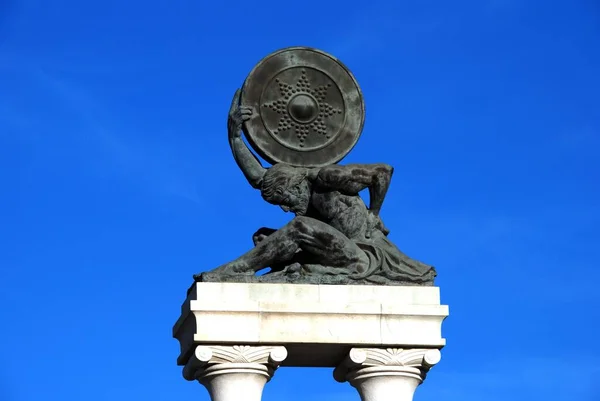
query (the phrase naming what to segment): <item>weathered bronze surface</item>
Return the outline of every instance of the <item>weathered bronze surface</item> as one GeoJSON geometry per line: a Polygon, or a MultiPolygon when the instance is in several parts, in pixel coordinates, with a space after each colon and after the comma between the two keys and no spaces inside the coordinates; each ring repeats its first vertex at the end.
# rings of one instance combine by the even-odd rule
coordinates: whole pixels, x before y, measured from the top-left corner
{"type": "Polygon", "coordinates": [[[362,93],[353,75],[339,60],[319,50],[303,47],[294,47],[280,50],[262,59],[248,76],[242,89],[241,104],[253,111],[252,117],[244,124],[245,134],[255,151],[271,164],[282,163],[305,167],[318,167],[336,163],[346,156],[356,143],[362,131],[365,115],[365,111],[362,93]]]}
{"type": "Polygon", "coordinates": [[[264,200],[296,215],[289,223],[278,229],[261,227],[253,236],[254,247],[243,255],[219,268],[194,276],[197,281],[236,282],[274,282],[331,284],[432,285],[437,272],[433,267],[412,259],[400,251],[388,237],[389,231],[379,215],[392,178],[393,168],[385,163],[342,165],[334,164],[347,154],[359,138],[364,120],[364,106],[359,88],[349,71],[332,57],[314,49],[290,48],[277,52],[262,60],[245,82],[243,96],[239,89],[234,96],[228,118],[228,138],[234,159],[252,187],[259,190],[264,200]],[[247,138],[257,152],[274,165],[266,169],[243,141],[242,130],[244,126],[247,138]],[[366,189],[370,192],[368,208],[359,193],[366,189]],[[271,268],[267,274],[255,275],[264,268],[271,268]]]}

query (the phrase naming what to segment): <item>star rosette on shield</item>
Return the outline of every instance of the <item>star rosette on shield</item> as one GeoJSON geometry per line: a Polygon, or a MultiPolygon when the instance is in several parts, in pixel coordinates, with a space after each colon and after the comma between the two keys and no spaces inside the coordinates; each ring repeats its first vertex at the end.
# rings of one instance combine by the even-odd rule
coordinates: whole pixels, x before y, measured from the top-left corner
{"type": "Polygon", "coordinates": [[[300,76],[294,86],[278,78],[275,80],[279,87],[280,97],[276,100],[263,104],[263,106],[272,110],[281,115],[277,128],[271,131],[276,135],[284,131],[294,129],[300,147],[304,147],[305,139],[312,133],[324,136],[328,140],[331,136],[327,124],[327,120],[336,114],[343,114],[342,110],[333,106],[326,101],[330,84],[326,84],[313,87],[306,74],[306,70],[302,69],[300,76]]]}

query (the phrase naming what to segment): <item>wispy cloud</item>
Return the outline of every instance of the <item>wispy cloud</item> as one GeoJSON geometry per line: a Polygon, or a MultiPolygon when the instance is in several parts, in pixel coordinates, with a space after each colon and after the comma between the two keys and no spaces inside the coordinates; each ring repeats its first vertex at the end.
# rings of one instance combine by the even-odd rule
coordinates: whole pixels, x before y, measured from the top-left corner
{"type": "MultiPolygon", "coordinates": [[[[85,164],[101,175],[112,174],[127,179],[134,185],[149,191],[177,197],[199,204],[202,200],[197,186],[198,172],[194,169],[195,165],[182,157],[180,147],[173,144],[157,143],[147,136],[142,139],[125,134],[119,126],[118,118],[93,95],[85,86],[56,76],[39,68],[30,68],[29,71],[36,82],[40,84],[39,92],[48,92],[57,102],[52,106],[62,108],[77,121],[71,123],[65,133],[62,126],[52,131],[68,144],[78,156],[77,161],[85,164]]],[[[28,120],[37,120],[39,117],[27,116],[20,111],[16,113],[4,113],[5,122],[29,136],[34,135],[27,132],[28,120]]],[[[41,135],[35,135],[32,139],[51,141],[54,137],[46,135],[44,140],[41,135]]],[[[45,121],[49,125],[57,124],[57,121],[45,121]]]]}

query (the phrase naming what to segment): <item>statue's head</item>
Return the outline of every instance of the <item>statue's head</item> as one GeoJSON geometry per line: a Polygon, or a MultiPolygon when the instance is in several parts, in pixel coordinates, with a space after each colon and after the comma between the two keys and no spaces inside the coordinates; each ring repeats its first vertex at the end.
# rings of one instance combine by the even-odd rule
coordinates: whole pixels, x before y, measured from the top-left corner
{"type": "Polygon", "coordinates": [[[276,164],[265,172],[261,186],[261,193],[263,198],[268,202],[275,205],[279,205],[284,211],[291,211],[298,215],[305,215],[308,209],[310,201],[310,186],[307,178],[308,170],[304,168],[293,167],[285,164],[276,164]]]}

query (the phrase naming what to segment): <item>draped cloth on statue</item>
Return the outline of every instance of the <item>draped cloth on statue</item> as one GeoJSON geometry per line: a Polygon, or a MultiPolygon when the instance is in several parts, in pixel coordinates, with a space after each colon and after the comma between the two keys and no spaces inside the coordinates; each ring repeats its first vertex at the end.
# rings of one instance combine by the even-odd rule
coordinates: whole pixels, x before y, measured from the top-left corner
{"type": "Polygon", "coordinates": [[[406,283],[412,285],[433,285],[433,281],[437,274],[434,267],[412,259],[399,250],[384,234],[375,230],[371,238],[355,241],[358,247],[365,252],[369,259],[369,267],[364,271],[349,271],[348,268],[318,265],[319,264],[303,264],[301,274],[303,276],[319,275],[332,276],[337,276],[338,280],[369,284],[388,284],[392,282],[396,284],[406,283]]]}

